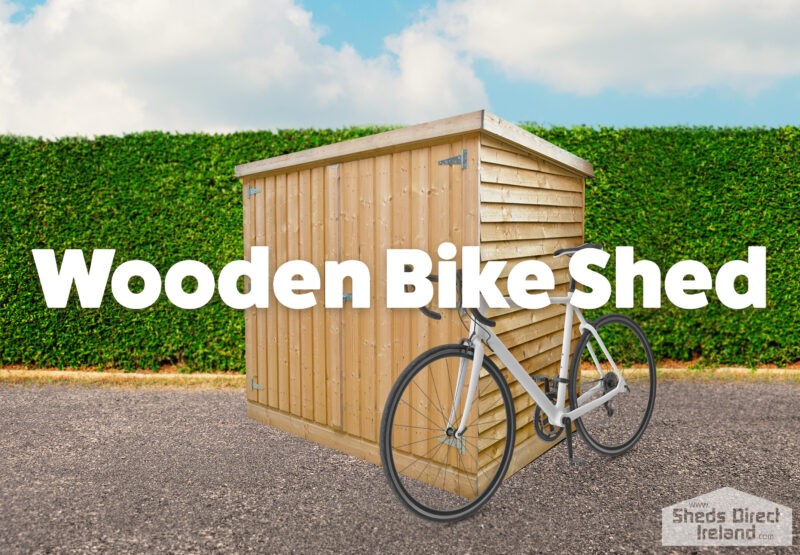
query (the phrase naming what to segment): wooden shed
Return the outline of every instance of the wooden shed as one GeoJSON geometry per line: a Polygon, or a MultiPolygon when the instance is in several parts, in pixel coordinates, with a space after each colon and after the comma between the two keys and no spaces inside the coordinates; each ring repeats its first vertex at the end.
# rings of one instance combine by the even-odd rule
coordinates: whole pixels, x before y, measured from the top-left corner
{"type": "MultiPolygon", "coordinates": [[[[466,334],[454,310],[441,321],[433,321],[414,309],[387,309],[385,295],[385,251],[390,248],[415,248],[427,251],[435,262],[437,245],[448,240],[459,247],[480,244],[482,260],[516,261],[534,258],[546,262],[554,271],[558,293],[566,290],[568,257],[552,258],[553,250],[583,243],[584,180],[593,175],[592,164],[486,111],[472,113],[241,165],[235,171],[243,182],[245,259],[254,245],[269,245],[271,271],[287,260],[309,260],[323,274],[324,260],[362,260],[372,273],[371,309],[325,309],[319,294],[317,306],[304,310],[285,309],[272,296],[269,308],[246,310],[247,415],[251,418],[380,465],[378,442],[381,413],[391,385],[407,364],[422,351],[437,344],[456,342],[466,334]]],[[[530,374],[556,375],[558,370],[564,311],[560,305],[538,310],[493,311],[499,335],[530,374]]],[[[534,406],[519,384],[510,382],[517,409],[517,444],[511,474],[553,446],[538,439],[531,424],[534,406]]]]}

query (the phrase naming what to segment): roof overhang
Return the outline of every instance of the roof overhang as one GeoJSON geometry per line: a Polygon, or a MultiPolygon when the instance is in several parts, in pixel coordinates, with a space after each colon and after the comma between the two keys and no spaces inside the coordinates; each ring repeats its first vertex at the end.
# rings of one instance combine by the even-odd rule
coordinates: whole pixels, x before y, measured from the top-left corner
{"type": "Polygon", "coordinates": [[[301,166],[309,166],[324,162],[333,163],[394,150],[399,148],[474,132],[482,132],[508,142],[565,169],[586,177],[594,177],[593,167],[591,163],[531,133],[484,110],[481,110],[457,116],[393,130],[373,135],[287,154],[236,166],[235,171],[237,178],[269,173],[301,166]]]}

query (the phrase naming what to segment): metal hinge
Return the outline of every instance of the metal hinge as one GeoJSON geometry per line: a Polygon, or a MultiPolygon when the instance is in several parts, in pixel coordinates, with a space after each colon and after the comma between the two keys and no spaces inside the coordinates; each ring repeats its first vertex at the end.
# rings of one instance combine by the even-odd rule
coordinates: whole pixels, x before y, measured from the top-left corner
{"type": "Polygon", "coordinates": [[[261,192],[261,189],[252,188],[248,188],[247,194],[248,198],[252,197],[252,196],[261,192]]]}
{"type": "Polygon", "coordinates": [[[260,385],[254,381],[255,380],[251,377],[249,381],[250,387],[251,389],[258,390],[264,390],[265,388],[264,386],[260,385]]]}
{"type": "Polygon", "coordinates": [[[462,170],[467,168],[467,149],[463,149],[460,155],[455,156],[439,161],[437,165],[460,165],[462,170]]]}

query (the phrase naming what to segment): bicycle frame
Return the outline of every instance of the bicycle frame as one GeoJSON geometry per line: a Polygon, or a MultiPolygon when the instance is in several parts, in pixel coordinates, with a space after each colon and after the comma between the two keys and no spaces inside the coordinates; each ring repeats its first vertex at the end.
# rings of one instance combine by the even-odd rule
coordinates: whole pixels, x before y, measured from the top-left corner
{"type": "MultiPolygon", "coordinates": [[[[550,303],[566,305],[566,310],[556,402],[550,400],[492,330],[473,320],[471,325],[469,342],[474,350],[464,408],[455,437],[460,439],[466,428],[468,417],[474,400],[485,351],[485,345],[491,349],[547,416],[550,423],[560,427],[564,426],[563,419],[568,418],[570,422],[599,407],[627,389],[624,379],[595,328],[585,320],[580,309],[571,304],[572,291],[565,297],[550,297],[550,303]],[[578,317],[580,334],[588,330],[593,336],[612,368],[618,379],[617,385],[603,395],[585,404],[579,403],[604,388],[601,380],[578,398],[578,407],[571,410],[565,410],[566,402],[568,373],[571,354],[570,350],[574,317],[578,317]]],[[[461,401],[461,393],[467,374],[468,361],[464,358],[460,364],[453,404],[447,425],[450,429],[455,422],[457,411],[461,401]]],[[[603,372],[593,348],[588,344],[588,350],[602,378],[603,372]]],[[[519,308],[510,298],[506,297],[509,307],[519,308]]],[[[484,315],[488,308],[482,300],[480,311],[484,315]]]]}

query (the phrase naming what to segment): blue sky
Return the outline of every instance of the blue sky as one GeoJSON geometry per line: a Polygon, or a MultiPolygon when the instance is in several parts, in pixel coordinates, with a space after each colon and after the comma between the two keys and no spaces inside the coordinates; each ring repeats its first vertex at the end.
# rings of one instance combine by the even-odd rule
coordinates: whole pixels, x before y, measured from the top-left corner
{"type": "MultiPolygon", "coordinates": [[[[562,93],[548,87],[515,80],[496,70],[491,63],[478,63],[476,72],[486,85],[493,110],[507,119],[515,121],[531,121],[546,125],[572,125],[576,124],[618,126],[675,125],[777,126],[800,123],[800,76],[782,81],[772,88],[757,95],[735,94],[729,90],[712,88],[680,94],[661,95],[609,92],[588,96],[562,93]]],[[[435,2],[413,1],[371,2],[306,0],[301,3],[314,14],[314,19],[325,28],[324,42],[337,47],[348,42],[364,55],[378,55],[383,49],[383,37],[397,33],[418,19],[420,11],[433,8],[435,2]]]]}
{"type": "Polygon", "coordinates": [[[593,0],[512,0],[491,4],[477,0],[359,2],[308,0],[247,0],[234,6],[214,0],[70,2],[66,0],[0,0],[0,132],[50,136],[131,132],[144,129],[227,131],[236,129],[410,123],[486,108],[511,121],[530,121],[547,125],[641,126],[660,125],[773,126],[800,125],[800,4],[794,0],[765,0],[756,4],[737,0],[674,0],[656,5],[635,0],[610,0],[601,6],[593,0]]]}

